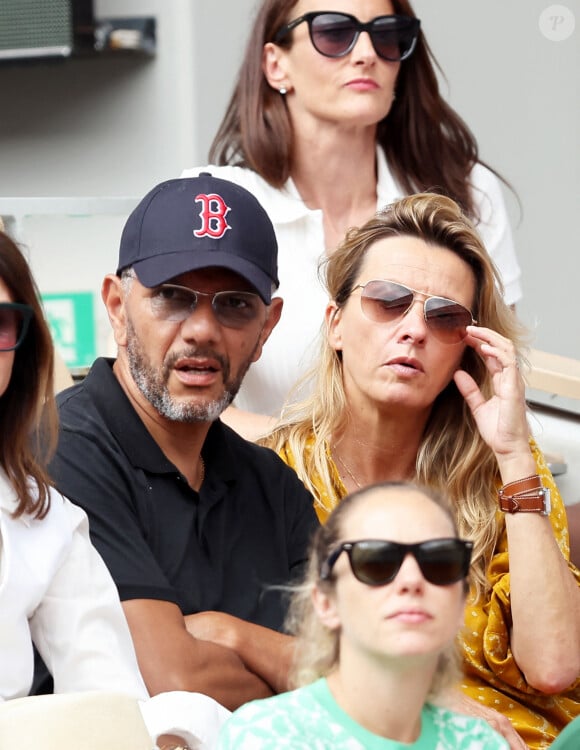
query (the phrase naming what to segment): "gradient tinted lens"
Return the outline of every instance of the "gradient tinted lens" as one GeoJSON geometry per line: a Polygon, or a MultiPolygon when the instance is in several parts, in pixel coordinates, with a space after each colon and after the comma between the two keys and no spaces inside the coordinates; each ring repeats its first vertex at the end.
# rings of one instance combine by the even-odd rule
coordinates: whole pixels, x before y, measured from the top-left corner
{"type": "Polygon", "coordinates": [[[314,17],[311,22],[310,28],[311,40],[316,50],[325,56],[336,57],[345,55],[352,47],[358,31],[356,22],[351,17],[337,13],[323,13],[314,17]]]}
{"type": "Polygon", "coordinates": [[[218,319],[223,325],[233,328],[242,328],[257,319],[261,308],[261,302],[257,294],[249,292],[237,292],[221,292],[214,295],[213,303],[213,308],[218,319]]]}
{"type": "Polygon", "coordinates": [[[361,290],[361,304],[363,312],[368,318],[376,322],[388,323],[396,320],[404,315],[413,303],[414,295],[413,291],[402,285],[390,281],[376,280],[368,282],[361,290]]]}
{"type": "MultiPolygon", "coordinates": [[[[364,285],[361,292],[361,304],[363,312],[368,318],[376,322],[385,323],[393,322],[404,315],[413,303],[415,292],[403,285],[385,280],[373,280],[364,285]]],[[[466,326],[472,324],[473,320],[470,311],[455,301],[440,297],[428,297],[424,304],[424,314],[426,322],[437,338],[444,343],[451,344],[462,342],[466,335],[466,326]]]]}
{"type": "Polygon", "coordinates": [[[392,582],[399,571],[405,557],[409,553],[413,554],[425,579],[436,585],[449,585],[466,577],[468,573],[472,544],[463,540],[451,538],[432,540],[412,545],[407,545],[379,540],[371,540],[355,542],[347,549],[353,573],[357,579],[366,584],[376,586],[392,582]]]}
{"type": "Polygon", "coordinates": [[[210,297],[215,316],[219,323],[227,327],[240,329],[254,321],[258,317],[261,307],[261,301],[257,294],[251,292],[237,291],[224,291],[213,294],[207,294],[176,285],[167,284],[159,287],[151,298],[151,304],[154,315],[160,319],[173,322],[183,322],[196,310],[200,297],[210,297]]]}
{"type": "Polygon", "coordinates": [[[371,32],[372,41],[377,54],[388,61],[400,61],[406,59],[412,52],[415,46],[418,30],[416,19],[393,16],[384,16],[374,19],[371,32]]]}
{"type": "Polygon", "coordinates": [[[6,351],[14,349],[19,345],[24,338],[32,312],[28,306],[20,306],[9,303],[0,303],[0,351],[6,351]]]}
{"type": "Polygon", "coordinates": [[[428,325],[436,334],[439,339],[448,343],[458,343],[464,339],[466,335],[466,327],[472,323],[472,316],[469,310],[454,301],[438,297],[431,297],[426,300],[424,307],[425,318],[428,325]]]}
{"type": "Polygon", "coordinates": [[[391,61],[401,61],[410,55],[414,48],[418,29],[418,20],[399,16],[384,16],[378,17],[368,24],[363,24],[353,17],[345,14],[335,13],[320,13],[312,17],[310,21],[310,34],[313,45],[318,52],[328,57],[340,57],[348,54],[354,46],[361,30],[369,31],[375,51],[382,58],[391,61]]]}

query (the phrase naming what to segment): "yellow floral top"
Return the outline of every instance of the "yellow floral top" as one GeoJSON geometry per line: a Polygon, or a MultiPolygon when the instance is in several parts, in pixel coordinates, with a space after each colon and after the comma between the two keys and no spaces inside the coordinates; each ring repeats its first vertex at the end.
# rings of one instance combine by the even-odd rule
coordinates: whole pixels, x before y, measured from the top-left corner
{"type": "MultiPolygon", "coordinates": [[[[493,587],[485,599],[476,602],[468,600],[464,630],[460,635],[465,671],[462,688],[469,697],[499,711],[510,719],[514,727],[532,750],[547,748],[563,727],[574,717],[580,715],[580,678],[565,692],[555,695],[548,695],[530,687],[518,667],[511,651],[509,634],[511,625],[509,567],[507,540],[503,515],[498,511],[502,531],[487,575],[493,587]]],[[[551,490],[551,510],[550,519],[556,539],[564,557],[569,560],[568,528],[564,505],[553,478],[537,445],[531,439],[530,444],[543,485],[551,490]]],[[[347,493],[338,471],[327,449],[327,457],[332,483],[332,487],[323,487],[320,477],[312,477],[318,492],[314,506],[321,522],[325,521],[331,511],[347,493]]],[[[287,464],[295,468],[294,456],[287,445],[279,453],[287,464]]],[[[580,586],[580,571],[570,562],[570,567],[580,586]]],[[[306,451],[312,450],[313,438],[306,445],[306,451]]]]}

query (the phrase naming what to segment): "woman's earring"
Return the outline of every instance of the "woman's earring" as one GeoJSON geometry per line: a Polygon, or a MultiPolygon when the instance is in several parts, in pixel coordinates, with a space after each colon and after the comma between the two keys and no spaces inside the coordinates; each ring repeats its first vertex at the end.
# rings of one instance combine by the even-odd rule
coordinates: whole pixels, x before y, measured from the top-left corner
{"type": "Polygon", "coordinates": [[[279,94],[283,96],[287,94],[287,90],[286,87],[283,86],[279,88],[279,94]]]}

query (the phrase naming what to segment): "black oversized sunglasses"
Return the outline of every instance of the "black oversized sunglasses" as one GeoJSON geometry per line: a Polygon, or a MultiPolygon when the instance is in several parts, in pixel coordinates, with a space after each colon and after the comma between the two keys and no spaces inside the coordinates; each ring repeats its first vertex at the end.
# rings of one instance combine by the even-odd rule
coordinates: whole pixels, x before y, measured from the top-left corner
{"type": "Polygon", "coordinates": [[[34,314],[32,307],[26,304],[4,302],[0,304],[0,351],[3,352],[17,349],[23,341],[26,335],[31,320],[34,314]]]}
{"type": "Polygon", "coordinates": [[[473,542],[457,538],[440,538],[413,544],[406,544],[382,540],[364,540],[342,543],[332,552],[321,567],[320,578],[328,581],[331,577],[333,567],[343,550],[347,552],[352,572],[357,580],[371,586],[380,586],[392,582],[397,575],[407,554],[413,555],[425,579],[433,584],[442,586],[449,585],[466,578],[469,571],[473,542]]]}
{"type": "Polygon", "coordinates": [[[310,39],[315,49],[322,55],[333,58],[343,57],[353,49],[362,31],[366,31],[370,36],[374,48],[378,56],[388,61],[396,62],[403,61],[411,55],[416,45],[420,27],[420,19],[402,15],[389,15],[379,16],[366,23],[361,22],[354,16],[345,13],[325,11],[307,13],[283,26],[276,34],[274,42],[279,43],[297,26],[303,22],[308,24],[310,39]]]}
{"type": "Polygon", "coordinates": [[[427,326],[438,340],[446,344],[458,344],[467,336],[466,326],[477,324],[469,309],[454,300],[442,297],[428,295],[396,282],[388,280],[373,280],[355,286],[352,291],[361,288],[361,306],[364,316],[377,323],[390,323],[402,317],[408,312],[418,296],[425,297],[423,304],[424,319],[427,326]]]}

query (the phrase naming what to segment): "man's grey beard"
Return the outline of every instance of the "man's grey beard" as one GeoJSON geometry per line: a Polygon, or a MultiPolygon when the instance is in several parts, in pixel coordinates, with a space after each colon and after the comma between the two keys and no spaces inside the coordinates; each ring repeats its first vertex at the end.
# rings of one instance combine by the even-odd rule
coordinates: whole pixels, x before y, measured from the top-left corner
{"type": "Polygon", "coordinates": [[[244,362],[233,380],[230,380],[230,365],[226,358],[209,349],[192,349],[171,355],[160,370],[155,369],[141,346],[132,323],[127,320],[127,355],[130,372],[135,383],[142,394],[161,416],[171,421],[188,423],[207,422],[214,422],[233,400],[238,392],[244,377],[252,361],[253,355],[244,362]],[[221,397],[205,404],[199,404],[180,401],[171,397],[167,383],[173,364],[180,359],[195,356],[213,358],[220,362],[224,386],[224,391],[221,397]]]}

